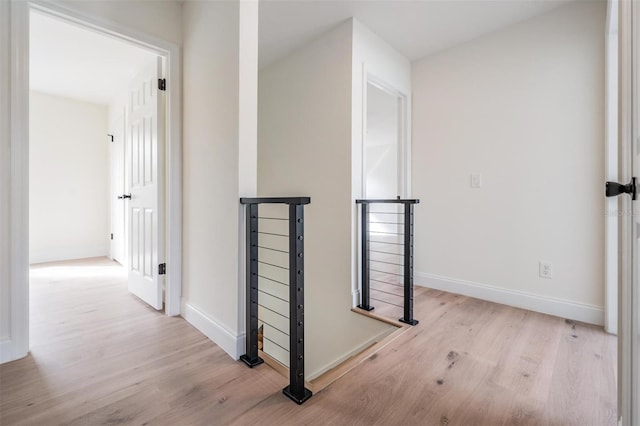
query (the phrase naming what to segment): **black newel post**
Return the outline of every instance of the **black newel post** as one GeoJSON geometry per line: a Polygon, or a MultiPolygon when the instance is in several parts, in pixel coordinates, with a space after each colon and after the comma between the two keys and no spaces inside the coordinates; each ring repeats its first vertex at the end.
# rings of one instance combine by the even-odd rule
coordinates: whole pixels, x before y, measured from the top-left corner
{"type": "Polygon", "coordinates": [[[418,324],[417,320],[413,319],[413,217],[414,204],[410,203],[404,203],[404,260],[403,265],[404,269],[403,273],[404,277],[404,317],[399,319],[399,321],[412,325],[418,324]]]}
{"type": "Polygon", "coordinates": [[[312,392],[305,388],[304,358],[304,232],[303,205],[289,204],[289,283],[290,297],[289,301],[290,315],[290,360],[289,364],[290,384],[283,389],[283,393],[300,405],[312,396],[312,392]]]}
{"type": "Polygon", "coordinates": [[[361,204],[361,302],[358,307],[365,310],[370,311],[374,309],[370,304],[370,269],[369,246],[369,223],[368,204],[365,202],[361,204]]]}
{"type": "Polygon", "coordinates": [[[245,354],[241,356],[241,360],[246,363],[251,368],[264,362],[258,355],[258,204],[247,204],[246,211],[246,345],[245,354]]]}

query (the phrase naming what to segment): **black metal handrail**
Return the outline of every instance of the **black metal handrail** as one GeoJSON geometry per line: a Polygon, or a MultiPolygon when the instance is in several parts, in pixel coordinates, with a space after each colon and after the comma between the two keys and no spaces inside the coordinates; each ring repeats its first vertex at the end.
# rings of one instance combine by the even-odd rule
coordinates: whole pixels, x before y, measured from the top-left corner
{"type": "MultiPolygon", "coordinates": [[[[377,281],[369,276],[371,271],[394,275],[403,276],[403,317],[398,320],[411,325],[415,325],[419,322],[413,318],[413,240],[414,218],[414,205],[419,203],[419,199],[360,199],[355,202],[361,205],[361,302],[357,307],[369,311],[375,309],[371,305],[370,280],[377,281]],[[391,233],[377,232],[381,234],[390,234],[404,237],[402,243],[375,241],[370,240],[370,212],[368,206],[372,204],[396,204],[403,205],[403,212],[397,215],[403,214],[403,222],[390,222],[390,224],[403,225],[403,233],[391,233]],[[403,267],[403,275],[385,271],[371,270],[370,242],[403,246],[402,264],[392,262],[376,261],[375,262],[392,264],[403,267]]],[[[397,253],[384,252],[390,255],[401,256],[397,253]]],[[[394,213],[380,213],[384,214],[396,214],[394,213]]]]}
{"type": "Polygon", "coordinates": [[[240,357],[249,367],[253,367],[263,362],[258,353],[258,319],[259,270],[258,213],[260,204],[285,204],[289,206],[288,226],[289,230],[288,239],[289,283],[284,285],[289,285],[289,370],[290,384],[282,390],[284,394],[300,405],[312,396],[312,392],[305,387],[304,359],[304,227],[303,210],[305,205],[310,203],[310,197],[270,197],[268,198],[241,198],[240,203],[246,205],[246,353],[240,357]]]}

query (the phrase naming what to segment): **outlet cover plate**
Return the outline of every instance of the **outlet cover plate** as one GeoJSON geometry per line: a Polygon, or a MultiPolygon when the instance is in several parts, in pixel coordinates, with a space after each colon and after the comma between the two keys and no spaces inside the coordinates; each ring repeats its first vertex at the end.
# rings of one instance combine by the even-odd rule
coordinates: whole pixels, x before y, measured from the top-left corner
{"type": "Polygon", "coordinates": [[[553,277],[553,266],[551,262],[545,261],[539,261],[539,275],[541,278],[550,279],[553,277]]]}

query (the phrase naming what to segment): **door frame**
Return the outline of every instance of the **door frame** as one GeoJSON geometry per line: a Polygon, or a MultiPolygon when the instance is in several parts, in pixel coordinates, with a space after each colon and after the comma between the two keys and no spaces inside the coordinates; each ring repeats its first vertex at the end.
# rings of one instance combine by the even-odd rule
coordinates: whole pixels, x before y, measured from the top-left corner
{"type": "MultiPolygon", "coordinates": [[[[618,0],[607,0],[607,16],[605,39],[605,175],[605,181],[618,181],[618,76],[618,0]]],[[[619,272],[618,263],[618,205],[619,201],[617,197],[605,198],[605,262],[604,327],[606,332],[614,335],[618,333],[618,276],[619,272]]]]}
{"type": "Polygon", "coordinates": [[[109,257],[113,260],[119,262],[122,266],[127,267],[127,243],[128,245],[127,224],[124,203],[117,203],[117,196],[126,193],[126,143],[125,139],[126,131],[125,127],[126,119],[126,108],[121,105],[115,119],[110,119],[109,124],[109,129],[113,143],[109,143],[110,153],[109,157],[110,165],[110,200],[109,204],[111,223],[110,230],[111,236],[109,257]],[[120,191],[114,191],[116,177],[114,172],[116,161],[114,161],[114,143],[118,144],[116,136],[122,137],[122,158],[119,159],[122,167],[122,180],[123,186],[120,191]],[[121,238],[121,257],[120,261],[116,260],[114,253],[114,240],[115,233],[114,230],[115,217],[117,216],[116,209],[118,205],[122,211],[122,229],[118,230],[123,234],[121,238]],[[121,127],[118,134],[117,127],[121,127]]]}
{"type": "Polygon", "coordinates": [[[368,98],[368,85],[370,84],[396,98],[398,103],[398,169],[397,169],[399,189],[399,195],[403,198],[409,197],[410,191],[410,151],[408,135],[410,134],[410,126],[407,113],[407,95],[377,76],[369,72],[365,68],[364,72],[363,87],[362,127],[361,168],[361,194],[365,198],[366,190],[366,153],[368,98]]]}
{"type": "Polygon", "coordinates": [[[165,281],[165,313],[170,316],[180,315],[181,302],[182,200],[182,177],[181,56],[179,46],[115,22],[79,11],[71,7],[58,4],[33,0],[19,1],[8,1],[10,32],[10,115],[10,206],[9,219],[10,233],[11,349],[3,358],[17,359],[27,355],[29,348],[29,261],[28,257],[29,175],[29,21],[32,10],[148,50],[166,59],[167,67],[165,76],[167,80],[166,103],[167,110],[165,148],[165,230],[167,274],[165,281]]]}
{"type": "MultiPolygon", "coordinates": [[[[637,262],[638,253],[634,253],[634,218],[633,203],[629,197],[620,197],[621,212],[620,217],[620,278],[618,340],[618,424],[626,426],[636,424],[640,419],[640,408],[637,401],[640,390],[638,386],[639,376],[637,355],[638,344],[633,342],[640,330],[640,324],[636,324],[639,308],[637,299],[639,290],[633,264],[637,262]]],[[[640,37],[640,28],[635,27],[640,21],[640,11],[639,4],[631,0],[618,2],[619,12],[619,87],[619,142],[620,146],[619,157],[620,181],[630,181],[633,174],[634,151],[633,146],[637,123],[637,107],[640,102],[640,94],[636,85],[639,80],[637,76],[638,70],[638,52],[640,37]]]]}

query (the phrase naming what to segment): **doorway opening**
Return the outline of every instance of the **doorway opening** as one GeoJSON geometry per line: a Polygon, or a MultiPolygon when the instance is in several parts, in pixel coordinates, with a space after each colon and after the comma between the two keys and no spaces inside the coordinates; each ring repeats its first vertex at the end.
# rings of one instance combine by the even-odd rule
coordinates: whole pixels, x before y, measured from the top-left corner
{"type": "MultiPolygon", "coordinates": [[[[363,199],[401,199],[407,194],[408,180],[407,166],[408,162],[405,136],[407,132],[404,110],[405,96],[398,91],[391,88],[379,79],[369,75],[366,83],[365,108],[364,115],[365,131],[363,143],[363,199]]],[[[375,305],[377,314],[392,319],[403,317],[404,290],[403,246],[404,242],[403,219],[404,204],[370,204],[368,215],[369,225],[369,287],[371,303],[375,305]]]]}
{"type": "MultiPolygon", "coordinates": [[[[160,247],[166,247],[166,253],[151,251],[150,259],[162,261],[162,269],[159,262],[153,269],[147,257],[141,258],[147,269],[142,271],[143,275],[151,271],[156,275],[165,270],[165,313],[170,316],[180,315],[181,271],[181,145],[180,85],[171,83],[180,81],[180,59],[178,46],[145,34],[125,26],[86,15],[72,8],[53,4],[42,4],[29,1],[11,4],[11,59],[16,71],[10,75],[12,121],[11,134],[11,149],[14,154],[16,168],[11,171],[11,217],[22,218],[12,221],[11,258],[12,265],[11,276],[12,309],[11,314],[11,359],[19,359],[29,352],[29,267],[30,261],[29,238],[29,177],[30,173],[29,154],[30,43],[30,23],[33,13],[38,13],[84,30],[146,50],[157,57],[161,57],[165,67],[162,82],[158,79],[148,79],[140,85],[137,93],[131,90],[123,97],[138,99],[136,107],[143,105],[147,99],[153,98],[150,87],[161,87],[165,89],[164,102],[157,102],[158,111],[166,109],[166,122],[164,115],[158,118],[158,127],[165,129],[166,140],[160,138],[154,155],[158,155],[159,161],[137,170],[145,183],[149,182],[148,170],[157,174],[156,182],[166,185],[166,192],[158,191],[157,204],[162,208],[153,213],[143,208],[140,212],[140,224],[151,223],[166,235],[166,243],[154,235],[140,231],[138,235],[142,243],[146,244],[150,241],[160,247]],[[160,211],[167,212],[163,218],[160,211]],[[166,153],[166,159],[160,156],[166,153]]],[[[149,145],[143,136],[150,132],[156,139],[159,135],[153,133],[149,120],[143,120],[135,143],[143,153],[149,145]]],[[[106,83],[94,76],[93,84],[98,87],[106,83]]],[[[138,156],[139,164],[149,163],[147,156],[138,156]]],[[[68,40],[73,44],[83,44],[83,39],[68,40]]],[[[109,195],[107,190],[103,195],[108,201],[109,195]]],[[[106,144],[107,131],[102,136],[106,144]]],[[[105,250],[110,254],[110,243],[105,250]]]]}
{"type": "Polygon", "coordinates": [[[129,291],[157,309],[163,308],[163,282],[154,266],[164,256],[163,231],[159,226],[164,215],[159,202],[162,196],[164,121],[164,103],[159,89],[155,86],[161,73],[163,59],[148,51],[33,11],[30,15],[30,126],[29,176],[30,228],[29,255],[31,264],[45,262],[107,257],[121,264],[126,271],[129,291]]]}
{"type": "Polygon", "coordinates": [[[366,87],[365,134],[363,148],[363,196],[370,199],[399,198],[403,197],[406,190],[407,180],[404,137],[406,124],[403,117],[403,96],[392,89],[387,88],[370,77],[366,87]]]}

